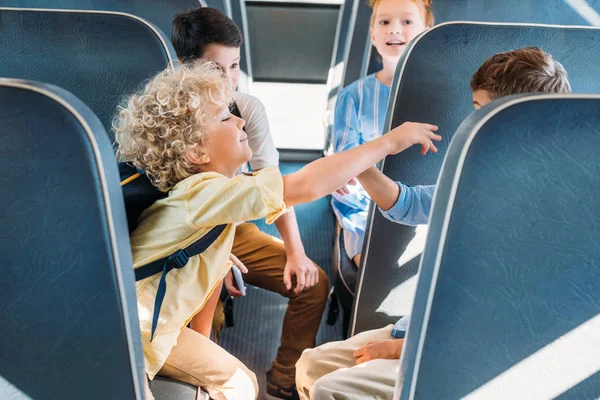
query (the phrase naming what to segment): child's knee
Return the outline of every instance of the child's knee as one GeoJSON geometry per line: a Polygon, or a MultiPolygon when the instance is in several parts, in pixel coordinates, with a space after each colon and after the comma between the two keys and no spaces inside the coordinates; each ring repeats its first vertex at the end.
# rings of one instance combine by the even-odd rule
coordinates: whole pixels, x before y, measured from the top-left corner
{"type": "Polygon", "coordinates": [[[228,380],[215,387],[206,387],[207,390],[212,398],[219,399],[254,400],[258,397],[259,387],[255,373],[248,369],[244,364],[240,363],[236,370],[231,372],[228,380]]]}
{"type": "Polygon", "coordinates": [[[332,395],[339,392],[336,389],[338,385],[335,381],[335,374],[327,374],[318,379],[312,386],[309,391],[310,399],[325,399],[336,398],[332,395]]]}
{"type": "Polygon", "coordinates": [[[317,351],[314,349],[306,349],[302,353],[295,366],[296,370],[296,385],[299,390],[306,388],[310,388],[312,385],[312,380],[309,376],[309,371],[314,370],[314,366],[318,359],[317,351]]]}

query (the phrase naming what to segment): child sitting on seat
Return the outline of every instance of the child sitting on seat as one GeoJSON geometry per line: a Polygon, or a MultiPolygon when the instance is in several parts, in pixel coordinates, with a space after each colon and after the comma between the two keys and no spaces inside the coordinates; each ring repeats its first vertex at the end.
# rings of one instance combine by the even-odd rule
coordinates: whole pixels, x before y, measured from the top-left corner
{"type": "MultiPolygon", "coordinates": [[[[425,30],[433,25],[434,19],[431,8],[432,0],[371,0],[373,11],[371,19],[371,41],[382,59],[383,69],[376,73],[365,77],[351,84],[340,92],[336,104],[332,137],[333,151],[337,152],[346,151],[378,137],[382,134],[391,86],[396,67],[409,42],[425,30]]],[[[341,190],[333,194],[331,202],[333,210],[342,228],[345,249],[348,256],[359,267],[360,259],[367,219],[368,208],[370,201],[368,194],[359,186],[345,195],[341,190]]]]}
{"type": "MultiPolygon", "coordinates": [[[[248,271],[244,278],[245,283],[276,293],[289,299],[281,329],[280,345],[266,377],[267,393],[274,398],[295,400],[295,365],[303,351],[316,345],[316,338],[329,290],[327,275],[306,256],[293,208],[289,208],[287,213],[274,222],[282,241],[260,230],[255,224],[248,222],[239,224],[236,229],[231,252],[247,267],[248,271]]],[[[213,8],[202,7],[176,15],[173,21],[172,41],[179,59],[188,63],[211,61],[219,66],[234,90],[240,78],[240,47],[243,41],[242,34],[234,22],[220,11],[213,8]]],[[[236,91],[234,95],[234,100],[242,118],[246,121],[245,129],[252,154],[249,163],[253,171],[279,165],[279,155],[272,139],[265,107],[256,97],[236,91]]],[[[224,318],[218,302],[213,331],[216,337],[224,318]]],[[[224,279],[224,285],[232,296],[239,295],[229,276],[224,279]]],[[[191,326],[194,330],[197,320],[193,320],[191,326]]]]}
{"type": "MultiPolygon", "coordinates": [[[[374,392],[382,399],[391,399],[394,391],[405,332],[409,322],[409,315],[396,323],[381,329],[363,332],[344,341],[327,343],[314,349],[305,351],[296,366],[297,370],[296,383],[300,398],[307,400],[337,398],[341,395],[346,399],[362,399],[371,397],[374,392]]],[[[535,46],[497,54],[488,59],[473,76],[471,82],[474,108],[478,109],[495,99],[512,94],[540,92],[555,93],[570,93],[571,89],[565,69],[548,54],[535,46]]],[[[409,187],[399,182],[394,182],[373,166],[357,177],[360,183],[377,205],[384,216],[394,222],[410,225],[427,224],[435,185],[409,187]]]]}
{"type": "Polygon", "coordinates": [[[295,173],[282,177],[277,168],[266,168],[250,175],[236,175],[237,171],[252,155],[242,119],[231,115],[229,108],[233,95],[232,88],[214,63],[201,63],[194,67],[185,66],[167,70],[153,78],[140,92],[130,97],[125,107],[121,108],[114,125],[120,158],[145,171],[155,186],[169,193],[167,197],[156,202],[142,213],[131,237],[134,269],[168,256],[193,243],[217,226],[225,224],[225,229],[204,253],[190,258],[186,263],[166,273],[166,289],[157,297],[162,274],[152,275],[136,283],[138,309],[147,376],[152,380],[158,373],[203,388],[215,399],[255,399],[258,394],[256,377],[245,365],[203,335],[185,326],[198,314],[209,330],[223,279],[232,266],[229,257],[234,237],[236,223],[266,217],[269,224],[286,212],[286,208],[325,196],[387,155],[397,153],[417,143],[422,144],[424,152],[437,150],[431,141],[442,139],[432,132],[438,128],[429,124],[406,123],[378,139],[353,150],[315,161],[295,173]]]}

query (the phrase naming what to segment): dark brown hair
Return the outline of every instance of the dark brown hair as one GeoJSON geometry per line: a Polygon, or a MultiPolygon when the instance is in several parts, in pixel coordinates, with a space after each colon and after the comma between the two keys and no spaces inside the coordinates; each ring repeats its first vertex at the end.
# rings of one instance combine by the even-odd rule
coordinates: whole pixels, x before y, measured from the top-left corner
{"type": "Polygon", "coordinates": [[[230,47],[241,47],[243,40],[242,34],[235,23],[218,9],[202,7],[185,13],[176,14],[172,22],[172,43],[180,60],[184,61],[193,61],[202,56],[207,46],[211,44],[218,44],[230,47]]]}
{"type": "Polygon", "coordinates": [[[505,96],[514,94],[539,92],[556,93],[570,93],[571,89],[567,72],[561,64],[553,59],[551,55],[536,47],[525,47],[525,48],[497,54],[486,60],[473,76],[470,83],[472,91],[481,90],[487,91],[492,100],[505,96]]]}

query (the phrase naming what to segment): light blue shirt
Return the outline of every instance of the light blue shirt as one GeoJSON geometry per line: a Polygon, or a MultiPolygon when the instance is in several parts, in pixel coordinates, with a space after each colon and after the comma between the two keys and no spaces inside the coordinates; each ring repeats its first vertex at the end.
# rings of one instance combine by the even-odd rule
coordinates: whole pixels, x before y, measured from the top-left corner
{"type": "MultiPolygon", "coordinates": [[[[397,201],[388,211],[380,210],[384,217],[394,222],[407,225],[420,225],[428,223],[432,200],[435,189],[435,185],[423,186],[416,186],[412,187],[405,185],[400,182],[396,182],[400,188],[400,193],[397,201]]],[[[410,319],[410,314],[399,320],[394,326],[392,330],[392,337],[397,338],[404,338],[410,319]]]]}
{"type": "MultiPolygon", "coordinates": [[[[375,75],[370,75],[353,83],[341,91],[337,99],[334,120],[332,139],[333,148],[335,153],[345,151],[363,144],[381,136],[385,120],[390,88],[384,85],[376,79],[375,75]]],[[[333,210],[344,231],[345,247],[350,258],[361,252],[367,220],[368,207],[371,199],[361,187],[348,187],[351,191],[350,195],[341,196],[334,193],[331,201],[333,210]]]]}
{"type": "Polygon", "coordinates": [[[380,209],[382,215],[390,221],[406,225],[410,225],[414,226],[428,223],[432,200],[435,189],[435,185],[421,186],[408,186],[396,181],[400,188],[400,192],[398,200],[389,210],[385,211],[380,209]]]}
{"type": "Polygon", "coordinates": [[[395,338],[404,338],[410,322],[410,315],[406,315],[396,322],[392,329],[391,336],[395,338]]]}

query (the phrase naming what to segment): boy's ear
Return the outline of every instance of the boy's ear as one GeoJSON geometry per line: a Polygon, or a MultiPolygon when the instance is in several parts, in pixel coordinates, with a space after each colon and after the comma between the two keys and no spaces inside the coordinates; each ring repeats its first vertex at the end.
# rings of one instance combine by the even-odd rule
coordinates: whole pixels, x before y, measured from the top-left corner
{"type": "Polygon", "coordinates": [[[199,146],[197,146],[188,150],[184,153],[187,160],[191,163],[197,165],[204,165],[210,163],[210,157],[204,152],[202,150],[199,146]]]}

